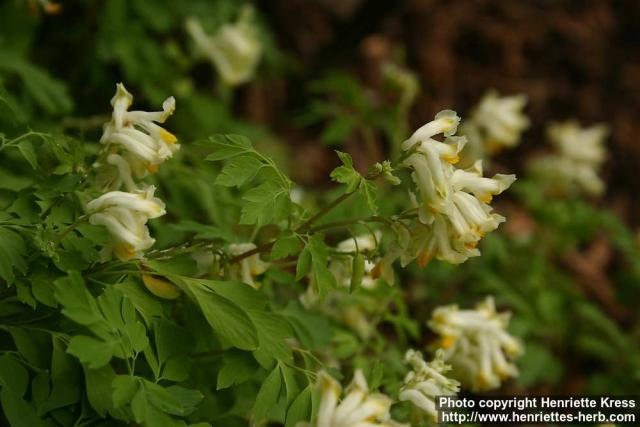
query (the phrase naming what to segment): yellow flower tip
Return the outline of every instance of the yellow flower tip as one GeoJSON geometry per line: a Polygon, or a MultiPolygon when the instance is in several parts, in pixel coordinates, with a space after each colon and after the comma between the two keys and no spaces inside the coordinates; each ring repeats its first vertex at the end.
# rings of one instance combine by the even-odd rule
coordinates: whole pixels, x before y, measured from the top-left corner
{"type": "Polygon", "coordinates": [[[468,242],[463,245],[468,249],[475,249],[477,246],[477,242],[468,242]]]}
{"type": "Polygon", "coordinates": [[[59,3],[46,3],[44,6],[44,10],[46,14],[53,15],[59,14],[63,9],[63,6],[59,3]]]}
{"type": "Polygon", "coordinates": [[[444,336],[441,341],[441,342],[440,346],[444,349],[448,349],[452,347],[455,343],[457,338],[453,336],[444,336]]]}
{"type": "Polygon", "coordinates": [[[125,244],[118,244],[114,246],[114,252],[117,258],[123,261],[127,261],[134,258],[137,254],[135,250],[129,245],[125,244]]]}
{"type": "Polygon", "coordinates": [[[491,154],[496,154],[502,151],[503,146],[498,140],[494,139],[487,139],[485,145],[486,143],[486,150],[491,154]]]}
{"type": "Polygon", "coordinates": [[[460,157],[459,155],[456,155],[452,156],[447,156],[443,157],[443,161],[444,160],[452,165],[457,163],[460,161],[460,157]]]}
{"type": "Polygon", "coordinates": [[[158,165],[156,164],[146,163],[145,166],[146,170],[150,173],[153,174],[157,172],[158,170],[158,165]]]}
{"type": "Polygon", "coordinates": [[[484,375],[481,373],[476,377],[475,386],[476,384],[476,389],[480,391],[482,390],[486,390],[488,388],[489,384],[484,375]]]}
{"type": "Polygon", "coordinates": [[[170,132],[166,130],[161,128],[159,132],[159,135],[164,142],[168,144],[173,144],[177,142],[177,137],[173,134],[170,132]]]}
{"type": "Polygon", "coordinates": [[[420,268],[424,268],[433,258],[434,256],[433,252],[425,251],[424,251],[420,253],[418,257],[417,262],[420,268]]]}
{"type": "Polygon", "coordinates": [[[491,194],[486,194],[479,197],[479,199],[484,203],[488,204],[492,201],[493,197],[491,194]]]}
{"type": "Polygon", "coordinates": [[[151,293],[160,298],[172,300],[180,297],[181,293],[180,289],[172,283],[168,281],[152,275],[144,274],[142,277],[144,285],[151,293]]]}
{"type": "Polygon", "coordinates": [[[378,262],[371,271],[371,276],[374,280],[380,278],[382,274],[382,269],[381,262],[378,262]]]}

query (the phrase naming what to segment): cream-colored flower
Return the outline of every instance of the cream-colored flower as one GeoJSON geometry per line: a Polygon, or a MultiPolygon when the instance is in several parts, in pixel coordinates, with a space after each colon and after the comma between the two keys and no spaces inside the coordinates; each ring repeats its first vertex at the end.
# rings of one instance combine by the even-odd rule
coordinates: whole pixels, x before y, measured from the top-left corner
{"type": "Polygon", "coordinates": [[[460,310],[456,305],[438,307],[434,312],[428,326],[441,336],[439,347],[443,347],[445,361],[453,367],[452,376],[462,382],[463,386],[475,391],[490,390],[500,387],[502,380],[519,375],[513,360],[523,352],[522,344],[507,332],[510,317],[510,313],[497,313],[493,298],[489,297],[484,301],[477,304],[475,309],[460,310]]]}
{"type": "Polygon", "coordinates": [[[175,136],[157,124],[165,122],[175,109],[175,99],[171,96],[163,102],[163,111],[156,112],[136,111],[128,111],[134,98],[126,89],[123,84],[119,82],[116,89],[116,93],[111,101],[113,112],[111,121],[105,124],[100,142],[109,146],[114,151],[119,153],[127,162],[133,175],[138,178],[144,177],[150,172],[155,172],[160,164],[169,158],[180,148],[175,136]]]}
{"type": "Polygon", "coordinates": [[[530,125],[529,118],[522,112],[527,102],[526,96],[522,94],[501,97],[496,91],[489,91],[482,99],[472,113],[469,127],[473,128],[469,133],[470,144],[474,144],[477,137],[484,152],[492,153],[504,148],[511,148],[519,143],[521,135],[530,125]]]}
{"type": "MultiPolygon", "coordinates": [[[[254,281],[255,277],[265,272],[268,268],[269,264],[261,259],[259,254],[254,254],[243,259],[238,263],[233,264],[229,266],[229,272],[231,277],[235,280],[239,280],[257,289],[261,285],[254,281]]],[[[256,245],[252,243],[241,243],[239,244],[230,244],[228,250],[230,255],[237,256],[257,248],[256,245]]]]}
{"type": "Polygon", "coordinates": [[[556,149],[555,153],[536,158],[530,165],[531,171],[536,175],[548,183],[552,190],[558,194],[576,193],[581,192],[592,195],[600,195],[605,189],[605,185],[599,175],[600,168],[606,157],[604,142],[609,132],[608,128],[604,125],[597,125],[587,128],[582,128],[574,121],[549,125],[547,132],[549,138],[556,149]]]}
{"type": "Polygon", "coordinates": [[[496,229],[505,218],[493,212],[489,203],[494,195],[500,194],[515,181],[515,175],[496,175],[492,178],[482,177],[482,164],[480,160],[467,169],[458,169],[453,165],[459,161],[459,154],[467,140],[463,137],[453,136],[460,120],[455,112],[447,110],[438,114],[435,120],[422,127],[403,143],[403,148],[411,152],[404,162],[405,166],[412,169],[412,177],[419,191],[419,200],[413,197],[414,203],[418,210],[419,224],[407,227],[411,229],[409,243],[405,244],[404,251],[395,251],[402,255],[404,264],[411,259],[418,259],[420,265],[424,265],[433,257],[453,263],[461,263],[473,256],[478,256],[477,244],[485,234],[496,229]],[[432,138],[439,133],[443,133],[446,138],[443,143],[432,138]]]}
{"type": "Polygon", "coordinates": [[[320,393],[320,404],[315,422],[310,425],[314,427],[355,427],[398,426],[397,422],[391,421],[389,412],[392,401],[389,397],[383,394],[370,392],[365,377],[361,371],[357,370],[350,385],[346,388],[344,397],[341,401],[342,386],[334,379],[322,370],[319,374],[317,383],[320,393]]]}
{"type": "Polygon", "coordinates": [[[142,191],[129,192],[115,191],[109,192],[93,200],[87,204],[87,212],[90,216],[88,221],[92,224],[105,226],[109,232],[111,240],[111,246],[105,249],[113,252],[119,259],[124,260],[142,257],[144,251],[148,249],[154,244],[155,240],[151,238],[146,224],[149,219],[161,216],[166,213],[164,203],[154,196],[155,189],[152,185],[142,191]]]}
{"type": "Polygon", "coordinates": [[[460,388],[459,382],[443,375],[452,368],[444,362],[444,351],[440,349],[436,352],[435,358],[429,363],[425,362],[421,353],[411,349],[405,354],[405,361],[412,366],[412,370],[406,375],[403,386],[398,397],[400,401],[409,401],[417,407],[432,417],[432,420],[437,420],[437,414],[435,400],[437,396],[453,396],[457,394],[460,388]]]}
{"type": "Polygon", "coordinates": [[[234,86],[251,81],[262,55],[263,48],[258,36],[254,19],[254,11],[252,7],[246,5],[242,10],[238,22],[231,24],[224,24],[212,37],[206,33],[197,19],[192,17],[187,20],[186,27],[197,47],[215,66],[224,82],[230,86],[234,86]]]}
{"type": "MultiPolygon", "coordinates": [[[[368,253],[372,253],[377,249],[381,236],[380,231],[373,233],[369,233],[345,240],[339,243],[336,248],[336,252],[344,255],[336,255],[332,257],[329,265],[329,269],[335,277],[338,284],[346,288],[350,286],[353,270],[353,254],[357,252],[368,253]]],[[[371,289],[375,286],[376,280],[373,276],[373,271],[375,267],[376,263],[366,258],[364,264],[364,274],[361,286],[367,289],[371,289]]]]}

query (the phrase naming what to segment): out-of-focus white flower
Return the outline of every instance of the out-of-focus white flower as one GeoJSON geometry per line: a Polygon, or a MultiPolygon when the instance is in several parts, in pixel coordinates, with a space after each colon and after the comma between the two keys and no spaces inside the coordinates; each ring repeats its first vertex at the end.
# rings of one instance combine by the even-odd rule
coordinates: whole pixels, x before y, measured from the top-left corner
{"type": "Polygon", "coordinates": [[[341,401],[342,386],[334,379],[323,371],[319,372],[317,384],[320,392],[320,404],[317,414],[317,419],[311,424],[299,424],[299,426],[328,427],[355,427],[398,426],[399,424],[390,419],[389,411],[392,401],[389,397],[383,394],[370,392],[365,378],[361,370],[356,370],[351,384],[346,388],[344,397],[341,401]]]}
{"type": "Polygon", "coordinates": [[[405,378],[404,383],[399,395],[399,401],[409,401],[422,410],[431,416],[434,421],[437,420],[437,414],[435,400],[437,396],[452,396],[457,394],[460,388],[459,382],[443,375],[452,368],[444,362],[444,351],[440,349],[436,352],[435,358],[429,363],[425,362],[421,353],[411,349],[405,354],[405,361],[412,366],[413,370],[408,373],[405,378]]]}
{"type": "Polygon", "coordinates": [[[96,225],[103,225],[108,229],[111,240],[111,246],[106,250],[111,250],[120,260],[128,260],[134,258],[140,258],[145,250],[151,247],[155,241],[150,235],[146,224],[149,219],[161,216],[166,213],[164,203],[154,196],[155,187],[149,186],[144,191],[129,192],[115,191],[109,192],[93,200],[87,204],[87,212],[90,216],[89,223],[96,225]]]}
{"type": "Polygon", "coordinates": [[[522,112],[527,102],[526,96],[522,94],[501,97],[496,91],[488,91],[471,114],[470,127],[474,128],[469,134],[470,143],[475,143],[475,137],[479,138],[484,151],[491,153],[496,152],[503,148],[513,147],[519,143],[521,135],[530,125],[529,118],[522,112]]]}
{"type": "Polygon", "coordinates": [[[100,142],[108,145],[115,151],[120,153],[121,157],[127,161],[134,176],[138,178],[144,177],[150,172],[155,172],[159,164],[169,158],[180,148],[175,136],[157,124],[165,122],[175,109],[175,99],[171,96],[163,102],[163,111],[156,112],[136,111],[128,111],[134,98],[126,89],[122,83],[118,83],[115,94],[111,101],[113,108],[112,120],[104,125],[103,132],[100,142]]]}
{"type": "Polygon", "coordinates": [[[478,161],[466,170],[456,168],[454,164],[458,162],[460,153],[466,142],[466,138],[453,136],[460,119],[454,111],[446,110],[438,114],[434,120],[416,131],[403,145],[403,149],[412,151],[403,164],[412,169],[412,177],[419,191],[420,201],[414,200],[418,211],[420,223],[411,228],[409,240],[403,251],[395,251],[405,259],[418,259],[420,265],[424,265],[434,257],[452,263],[461,263],[473,256],[478,256],[477,244],[485,234],[496,229],[505,218],[492,212],[492,208],[488,204],[494,195],[499,194],[510,186],[515,180],[515,175],[496,175],[492,178],[482,177],[482,162],[478,161]],[[432,138],[439,133],[443,133],[446,138],[443,143],[432,138]]]}
{"type": "Polygon", "coordinates": [[[523,352],[522,344],[507,332],[510,317],[510,313],[496,313],[493,297],[489,297],[484,301],[477,304],[475,309],[460,310],[456,305],[438,307],[434,312],[428,325],[441,336],[440,347],[444,348],[444,359],[453,367],[452,376],[462,382],[463,386],[475,391],[489,390],[497,388],[501,385],[502,380],[518,375],[518,369],[512,361],[523,352]]]}
{"type": "Polygon", "coordinates": [[[556,153],[535,158],[530,167],[532,172],[549,183],[553,190],[559,194],[582,192],[592,195],[599,195],[605,190],[605,186],[599,175],[599,171],[606,158],[604,142],[609,132],[608,127],[604,125],[596,125],[586,128],[582,128],[574,120],[569,122],[552,124],[547,130],[548,137],[556,149],[556,153]]]}
{"type": "MultiPolygon", "coordinates": [[[[254,278],[263,273],[268,269],[269,263],[262,260],[258,254],[254,254],[236,263],[229,266],[229,272],[231,277],[235,280],[239,280],[255,288],[259,288],[260,284],[255,282],[254,278]]],[[[237,256],[249,251],[256,249],[256,245],[252,243],[243,243],[239,244],[230,244],[228,250],[232,256],[237,256]]]]}
{"type": "MultiPolygon", "coordinates": [[[[345,255],[337,255],[331,258],[329,269],[335,277],[338,285],[348,288],[351,282],[353,271],[353,254],[357,252],[370,253],[376,250],[382,234],[377,230],[375,233],[370,233],[347,239],[339,243],[336,248],[336,252],[345,255]]],[[[365,258],[364,265],[364,277],[363,275],[361,286],[367,289],[371,289],[375,286],[376,280],[372,274],[377,263],[365,258]]]]}
{"type": "Polygon", "coordinates": [[[254,11],[252,7],[246,5],[242,10],[238,22],[231,24],[225,24],[211,37],[206,33],[197,19],[193,17],[187,20],[186,27],[197,47],[215,66],[224,82],[231,87],[250,81],[253,76],[262,55],[263,48],[258,36],[255,24],[253,19],[254,11]]]}

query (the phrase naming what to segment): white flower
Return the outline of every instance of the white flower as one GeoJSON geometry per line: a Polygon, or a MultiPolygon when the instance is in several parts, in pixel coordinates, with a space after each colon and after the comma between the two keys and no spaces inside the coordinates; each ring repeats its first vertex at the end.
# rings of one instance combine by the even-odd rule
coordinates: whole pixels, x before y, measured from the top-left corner
{"type": "Polygon", "coordinates": [[[435,358],[429,363],[425,362],[420,352],[410,349],[405,356],[405,361],[411,365],[413,370],[408,373],[405,378],[404,383],[399,395],[399,400],[404,401],[409,401],[422,410],[431,416],[434,421],[437,420],[437,414],[435,400],[437,396],[452,396],[457,394],[460,388],[458,381],[451,379],[443,374],[452,368],[444,362],[444,351],[440,349],[436,352],[435,358]]]}
{"type": "Polygon", "coordinates": [[[556,149],[556,153],[535,158],[530,167],[532,172],[546,181],[557,194],[584,192],[591,195],[600,195],[605,189],[605,184],[599,176],[599,171],[606,157],[604,141],[610,131],[603,125],[597,125],[587,128],[581,128],[576,122],[570,121],[565,123],[553,124],[548,128],[547,133],[549,138],[556,149]]]}
{"type": "Polygon", "coordinates": [[[258,36],[253,19],[254,11],[252,7],[247,6],[242,9],[238,22],[231,24],[225,24],[212,36],[207,35],[196,18],[188,18],[186,26],[197,47],[215,66],[220,74],[223,81],[230,86],[235,86],[250,81],[253,76],[262,55],[263,48],[258,36]]]}
{"type": "MultiPolygon", "coordinates": [[[[369,233],[345,240],[339,243],[336,248],[336,252],[343,254],[332,257],[329,265],[329,269],[335,277],[338,284],[347,288],[350,286],[353,270],[353,261],[354,257],[351,255],[357,252],[370,253],[376,250],[381,237],[380,231],[373,233],[369,233]]],[[[364,275],[362,281],[361,286],[367,289],[371,289],[375,286],[376,280],[373,276],[373,271],[377,263],[365,258],[364,265],[364,275]]]]}
{"type": "Polygon", "coordinates": [[[357,370],[350,385],[346,388],[344,398],[339,400],[342,390],[341,385],[324,371],[319,372],[318,385],[320,393],[320,404],[315,422],[312,427],[356,427],[397,426],[398,424],[390,419],[390,407],[392,403],[391,399],[383,394],[369,392],[367,383],[361,370],[357,370]]]}
{"type": "Polygon", "coordinates": [[[159,164],[172,156],[179,148],[176,137],[156,123],[164,123],[175,109],[175,99],[171,96],[163,102],[163,111],[157,112],[135,111],[128,111],[133,99],[132,95],[127,91],[123,84],[119,82],[114,96],[111,101],[113,108],[112,120],[104,125],[103,132],[100,142],[114,148],[127,161],[134,176],[139,178],[144,177],[147,173],[156,171],[159,164]]]}
{"type": "Polygon", "coordinates": [[[154,244],[155,240],[151,238],[146,224],[149,219],[161,216],[166,213],[164,203],[159,199],[153,196],[155,189],[152,185],[145,190],[133,192],[111,191],[87,203],[87,212],[90,216],[89,223],[96,225],[103,225],[108,229],[111,240],[111,246],[106,250],[111,250],[120,260],[127,260],[141,257],[143,252],[154,244]]]}
{"type": "Polygon", "coordinates": [[[460,380],[463,385],[475,391],[489,390],[497,388],[501,385],[501,381],[518,375],[518,371],[512,360],[523,352],[522,344],[507,332],[510,314],[496,312],[493,298],[488,297],[485,301],[477,304],[475,309],[460,310],[456,305],[438,307],[434,312],[428,326],[442,337],[440,345],[444,350],[445,360],[453,367],[452,376],[460,380]]]}
{"type": "Polygon", "coordinates": [[[420,265],[424,265],[433,257],[453,263],[461,263],[473,256],[478,256],[477,244],[485,234],[496,229],[505,218],[492,212],[492,208],[488,204],[494,195],[500,194],[515,181],[515,175],[496,175],[492,178],[482,177],[482,162],[478,161],[466,170],[456,168],[454,164],[458,162],[460,153],[466,142],[466,138],[453,136],[460,120],[455,112],[447,110],[438,114],[435,120],[418,129],[403,145],[404,150],[412,150],[404,162],[405,166],[412,169],[412,177],[419,191],[420,201],[413,199],[418,211],[420,224],[411,227],[409,242],[405,243],[402,251],[396,251],[398,255],[403,255],[403,265],[409,260],[417,258],[420,265]],[[443,133],[446,137],[443,143],[433,138],[438,133],[443,133]]]}
{"type": "MultiPolygon", "coordinates": [[[[243,259],[238,263],[233,264],[229,268],[229,273],[234,280],[239,280],[255,288],[259,288],[259,284],[254,281],[255,277],[265,272],[269,268],[269,263],[262,261],[259,255],[257,253],[243,259]]],[[[237,256],[257,248],[256,245],[252,243],[242,243],[240,244],[230,244],[228,250],[232,256],[237,256]]]]}
{"type": "Polygon", "coordinates": [[[513,147],[519,143],[522,132],[528,128],[530,124],[528,117],[522,112],[528,99],[522,94],[500,97],[496,91],[489,91],[482,99],[472,113],[469,127],[474,128],[469,133],[470,140],[473,144],[476,138],[480,139],[480,143],[484,151],[491,153],[506,147],[513,147]]]}

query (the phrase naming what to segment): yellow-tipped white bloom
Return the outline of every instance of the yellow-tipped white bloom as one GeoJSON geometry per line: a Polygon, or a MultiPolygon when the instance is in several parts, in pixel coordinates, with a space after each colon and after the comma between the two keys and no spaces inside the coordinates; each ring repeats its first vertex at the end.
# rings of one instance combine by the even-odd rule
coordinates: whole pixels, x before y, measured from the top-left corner
{"type": "Polygon", "coordinates": [[[310,425],[316,427],[355,427],[398,426],[397,422],[391,421],[389,412],[392,401],[389,397],[383,394],[370,392],[362,371],[357,370],[350,385],[346,388],[344,397],[341,401],[342,386],[334,379],[322,370],[319,374],[317,383],[320,393],[320,404],[315,422],[310,425]]]}
{"type": "Polygon", "coordinates": [[[513,147],[519,143],[522,134],[530,125],[529,118],[522,112],[527,102],[526,96],[522,94],[501,97],[496,91],[489,91],[482,99],[472,113],[469,126],[475,129],[468,133],[471,143],[476,144],[475,138],[479,138],[483,151],[491,153],[501,149],[513,147]]]}
{"type": "Polygon", "coordinates": [[[214,64],[224,82],[231,87],[250,81],[253,76],[262,55],[263,48],[258,36],[253,18],[254,12],[253,7],[245,6],[242,10],[238,22],[231,24],[224,24],[212,37],[206,33],[197,19],[192,17],[187,20],[186,27],[198,49],[204,55],[214,64]]]}
{"type": "Polygon", "coordinates": [[[165,122],[175,109],[175,99],[171,96],[163,102],[163,110],[158,112],[134,111],[128,111],[134,98],[126,89],[122,83],[118,83],[115,94],[111,101],[113,107],[112,120],[104,125],[103,132],[100,142],[108,145],[118,152],[128,163],[133,176],[140,178],[145,176],[150,172],[155,172],[160,164],[169,158],[180,148],[175,136],[157,124],[165,122]]]}
{"type": "Polygon", "coordinates": [[[522,344],[507,332],[510,317],[510,313],[496,313],[493,297],[489,297],[484,301],[477,304],[475,309],[460,310],[456,305],[438,307],[434,312],[428,326],[441,336],[440,346],[444,349],[445,361],[453,367],[452,376],[462,382],[463,386],[475,391],[491,390],[500,387],[502,380],[519,375],[513,360],[523,352],[522,344]]]}
{"type": "MultiPolygon", "coordinates": [[[[255,282],[255,277],[265,272],[270,264],[262,260],[258,254],[254,254],[243,259],[238,263],[230,265],[229,270],[230,276],[235,280],[241,281],[255,288],[259,288],[260,284],[255,282]]],[[[252,243],[243,243],[239,244],[230,244],[228,250],[232,256],[237,256],[249,251],[256,249],[256,245],[252,243]]]]}
{"type": "Polygon", "coordinates": [[[164,203],[153,195],[155,190],[152,185],[142,191],[129,192],[115,191],[109,192],[93,200],[87,204],[87,212],[90,216],[88,221],[92,224],[105,226],[109,232],[111,240],[111,245],[107,250],[112,251],[119,259],[124,260],[142,257],[144,251],[148,249],[154,244],[155,240],[151,238],[146,224],[149,219],[161,216],[166,213],[164,203]]]}
{"type": "Polygon", "coordinates": [[[460,119],[453,111],[447,110],[438,114],[435,119],[415,132],[413,136],[403,143],[404,149],[412,151],[403,164],[412,169],[412,177],[419,191],[420,201],[413,201],[418,209],[420,223],[413,227],[410,239],[403,254],[403,265],[408,260],[417,258],[420,265],[424,265],[433,257],[455,264],[463,262],[469,258],[481,254],[475,247],[485,234],[496,229],[505,218],[493,212],[489,203],[494,195],[499,194],[508,188],[515,180],[515,175],[497,175],[492,178],[482,177],[482,164],[480,160],[467,169],[458,169],[453,165],[459,161],[459,154],[467,140],[463,137],[453,136],[460,119]],[[432,139],[438,133],[443,133],[447,138],[442,142],[432,139]]]}
{"type": "Polygon", "coordinates": [[[444,351],[440,349],[436,352],[435,358],[429,363],[425,362],[421,353],[411,349],[405,354],[405,361],[412,366],[412,370],[406,375],[403,386],[398,397],[400,401],[409,401],[424,412],[431,416],[432,420],[437,420],[437,414],[435,400],[437,396],[452,396],[457,394],[461,386],[458,381],[449,378],[443,374],[450,371],[451,367],[444,362],[444,351]]]}
{"type": "Polygon", "coordinates": [[[581,128],[574,120],[569,122],[552,124],[547,130],[548,137],[556,149],[556,153],[540,157],[534,160],[531,165],[532,171],[550,184],[555,192],[560,194],[582,192],[592,195],[600,195],[605,189],[605,185],[599,175],[600,168],[606,157],[604,142],[609,132],[608,128],[604,125],[596,125],[586,128],[581,128]]]}

